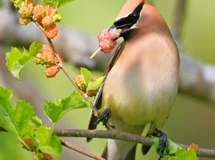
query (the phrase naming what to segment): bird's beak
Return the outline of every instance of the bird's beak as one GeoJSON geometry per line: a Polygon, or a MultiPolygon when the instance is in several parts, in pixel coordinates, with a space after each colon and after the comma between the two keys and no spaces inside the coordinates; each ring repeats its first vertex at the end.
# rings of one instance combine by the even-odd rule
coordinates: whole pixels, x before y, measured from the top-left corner
{"type": "Polygon", "coordinates": [[[125,37],[131,29],[132,29],[136,28],[134,27],[140,17],[140,13],[142,9],[144,2],[140,3],[134,10],[134,11],[127,16],[121,18],[115,21],[111,27],[110,28],[110,29],[113,28],[121,29],[120,36],[118,37],[125,37]]]}

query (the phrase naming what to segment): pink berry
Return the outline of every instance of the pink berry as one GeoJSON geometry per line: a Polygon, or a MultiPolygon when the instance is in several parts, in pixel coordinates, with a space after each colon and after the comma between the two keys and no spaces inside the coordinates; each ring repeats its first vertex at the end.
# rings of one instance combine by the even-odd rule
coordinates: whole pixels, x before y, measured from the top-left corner
{"type": "Polygon", "coordinates": [[[102,30],[98,36],[99,43],[99,47],[100,47],[102,52],[107,53],[111,52],[111,50],[115,47],[116,43],[115,39],[119,37],[120,33],[119,32],[116,28],[110,28],[112,29],[107,28],[103,30],[102,30]]]}

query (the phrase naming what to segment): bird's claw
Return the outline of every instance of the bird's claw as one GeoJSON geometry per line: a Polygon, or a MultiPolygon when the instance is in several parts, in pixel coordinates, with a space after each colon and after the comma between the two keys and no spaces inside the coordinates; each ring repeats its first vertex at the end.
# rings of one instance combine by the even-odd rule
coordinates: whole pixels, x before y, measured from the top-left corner
{"type": "Polygon", "coordinates": [[[106,108],[102,114],[98,116],[97,123],[103,122],[102,123],[104,124],[102,125],[106,125],[108,121],[111,116],[111,110],[108,108],[106,108]]]}
{"type": "Polygon", "coordinates": [[[160,159],[162,158],[165,151],[166,151],[167,154],[169,151],[169,146],[167,136],[164,132],[158,131],[157,135],[159,138],[159,144],[157,150],[157,151],[160,156],[158,160],[162,160],[160,159]]]}

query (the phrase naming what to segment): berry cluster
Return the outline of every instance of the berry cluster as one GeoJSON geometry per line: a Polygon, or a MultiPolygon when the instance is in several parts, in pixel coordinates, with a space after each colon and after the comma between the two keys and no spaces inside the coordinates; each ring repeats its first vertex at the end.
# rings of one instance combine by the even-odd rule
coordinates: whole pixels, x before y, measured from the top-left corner
{"type": "Polygon", "coordinates": [[[107,53],[111,52],[111,50],[115,47],[116,43],[115,39],[119,37],[120,33],[116,28],[107,28],[103,30],[99,33],[98,37],[99,43],[99,47],[100,47],[102,52],[107,53]]]}
{"type": "Polygon", "coordinates": [[[44,74],[45,72],[46,77],[50,78],[55,76],[60,70],[61,68],[58,64],[59,62],[55,54],[53,49],[50,45],[46,44],[43,44],[41,51],[35,56],[34,61],[37,64],[46,65],[46,68],[44,74]]]}
{"type": "MultiPolygon", "coordinates": [[[[35,22],[44,32],[47,38],[52,39],[58,34],[58,29],[55,23],[60,21],[61,20],[61,16],[57,13],[57,9],[51,5],[47,6],[39,5],[34,5],[31,0],[14,0],[14,6],[20,11],[18,11],[20,16],[19,20],[20,24],[25,25],[26,25],[31,22],[35,22]]],[[[60,67],[58,59],[51,45],[45,44],[43,44],[41,51],[35,56],[34,61],[37,64],[46,65],[45,74],[48,78],[53,77],[60,71],[61,67],[60,67]]]]}
{"type": "Polygon", "coordinates": [[[52,6],[47,6],[45,7],[41,5],[38,5],[34,6],[33,4],[30,0],[26,1],[22,0],[17,0],[15,4],[15,8],[16,6],[19,10],[19,14],[20,16],[19,20],[20,24],[26,25],[31,22],[35,22],[42,27],[46,36],[46,37],[51,39],[55,37],[58,33],[58,29],[55,23],[60,21],[61,19],[61,18],[60,14],[58,14],[56,9],[52,6]]]}

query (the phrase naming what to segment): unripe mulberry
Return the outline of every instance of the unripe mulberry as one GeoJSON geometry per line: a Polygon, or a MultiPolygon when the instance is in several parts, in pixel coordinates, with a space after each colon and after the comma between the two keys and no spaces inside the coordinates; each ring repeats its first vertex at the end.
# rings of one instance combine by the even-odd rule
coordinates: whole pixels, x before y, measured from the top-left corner
{"type": "Polygon", "coordinates": [[[54,25],[54,21],[52,17],[50,16],[45,16],[42,20],[41,22],[43,27],[46,29],[52,27],[54,25]]]}
{"type": "Polygon", "coordinates": [[[18,10],[20,17],[25,18],[30,18],[31,17],[33,12],[33,8],[34,8],[32,3],[30,3],[26,6],[24,6],[20,7],[19,12],[18,10]]]}
{"type": "Polygon", "coordinates": [[[46,12],[45,8],[41,5],[37,5],[34,7],[33,14],[34,20],[38,22],[39,24],[40,22],[43,18],[45,16],[46,12]]]}
{"type": "Polygon", "coordinates": [[[83,75],[77,75],[75,79],[75,82],[78,88],[84,92],[86,91],[86,82],[83,75]]]}
{"type": "Polygon", "coordinates": [[[31,18],[24,18],[20,17],[19,19],[19,23],[22,25],[26,25],[31,22],[31,18]]]}

